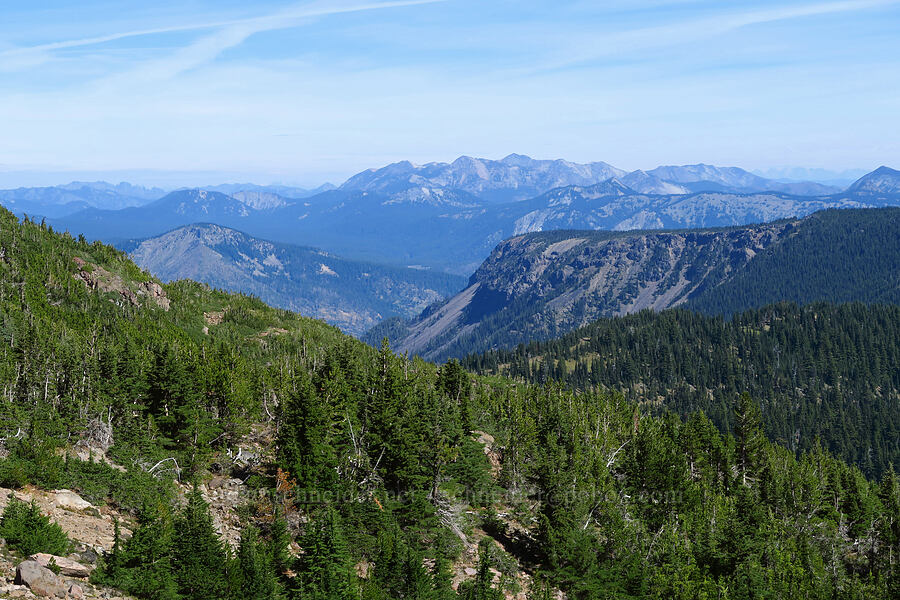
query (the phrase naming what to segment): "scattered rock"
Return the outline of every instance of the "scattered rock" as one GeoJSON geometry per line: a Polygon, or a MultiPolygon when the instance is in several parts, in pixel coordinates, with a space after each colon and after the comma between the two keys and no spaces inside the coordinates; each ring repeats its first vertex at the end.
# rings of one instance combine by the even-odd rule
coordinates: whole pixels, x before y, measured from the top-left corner
{"type": "Polygon", "coordinates": [[[208,490],[215,490],[221,488],[226,483],[226,478],[221,476],[214,476],[210,481],[208,485],[208,490]]]}
{"type": "Polygon", "coordinates": [[[63,489],[54,491],[56,505],[60,508],[75,511],[83,511],[94,508],[92,504],[82,498],[76,493],[70,490],[63,489]]]}
{"type": "Polygon", "coordinates": [[[222,323],[224,319],[225,313],[224,311],[212,311],[210,312],[204,312],[204,317],[207,325],[217,325],[222,323]]]}
{"type": "Polygon", "coordinates": [[[156,282],[149,281],[140,283],[137,292],[138,295],[146,295],[160,307],[167,311],[170,309],[170,301],[162,287],[156,282]]]}
{"type": "Polygon", "coordinates": [[[478,571],[474,568],[470,567],[466,567],[464,570],[465,575],[471,577],[476,575],[478,571]]]}
{"type": "Polygon", "coordinates": [[[134,306],[140,305],[139,296],[147,297],[163,309],[168,311],[170,307],[170,302],[164,290],[158,283],[151,281],[136,283],[137,292],[132,290],[122,277],[99,266],[86,262],[78,257],[74,257],[73,261],[79,268],[79,272],[73,275],[74,278],[83,282],[91,289],[103,292],[110,292],[119,294],[121,298],[134,306]]]}
{"type": "Polygon", "coordinates": [[[4,597],[13,598],[35,597],[28,589],[27,586],[13,584],[2,589],[0,593],[4,593],[4,597]]]}
{"type": "Polygon", "coordinates": [[[499,476],[502,466],[501,454],[495,448],[495,438],[486,432],[475,430],[472,434],[477,436],[477,442],[484,446],[483,450],[490,463],[492,475],[495,479],[499,476]]]}
{"type": "Polygon", "coordinates": [[[361,579],[367,580],[369,578],[371,570],[373,565],[367,561],[363,560],[356,564],[355,568],[357,576],[361,579]]]}
{"type": "Polygon", "coordinates": [[[93,568],[82,564],[69,558],[42,553],[38,553],[31,556],[30,560],[36,562],[42,566],[48,568],[52,559],[59,568],[61,575],[80,578],[86,578],[90,576],[93,568]]]}
{"type": "Polygon", "coordinates": [[[32,593],[38,596],[64,598],[66,594],[66,587],[54,573],[37,562],[32,560],[21,562],[16,569],[15,583],[19,585],[24,585],[28,587],[32,593]]]}
{"type": "Polygon", "coordinates": [[[84,593],[80,585],[76,584],[71,585],[68,591],[69,598],[73,600],[82,600],[84,597],[84,593]]]}
{"type": "Polygon", "coordinates": [[[99,556],[97,552],[91,548],[86,548],[85,550],[81,551],[78,555],[81,561],[93,565],[97,563],[99,556]]]}
{"type": "Polygon", "coordinates": [[[262,338],[266,337],[270,335],[274,335],[275,336],[284,334],[289,333],[288,329],[271,327],[264,331],[259,333],[258,337],[262,338]]]}

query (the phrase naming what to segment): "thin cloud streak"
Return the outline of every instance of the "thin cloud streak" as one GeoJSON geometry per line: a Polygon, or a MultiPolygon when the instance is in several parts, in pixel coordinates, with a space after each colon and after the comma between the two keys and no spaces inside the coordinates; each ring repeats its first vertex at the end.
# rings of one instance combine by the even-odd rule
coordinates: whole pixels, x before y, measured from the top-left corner
{"type": "Polygon", "coordinates": [[[738,14],[705,18],[674,24],[640,28],[599,37],[593,34],[588,40],[569,45],[561,53],[562,57],[555,61],[550,61],[529,72],[563,68],[593,61],[625,52],[670,46],[725,34],[745,27],[794,19],[870,9],[898,4],[898,0],[847,0],[795,7],[746,12],[738,14]]]}
{"type": "Polygon", "coordinates": [[[386,2],[374,2],[340,6],[318,2],[300,5],[268,15],[241,19],[154,28],[115,33],[102,36],[63,41],[7,50],[0,52],[0,70],[14,70],[33,67],[50,59],[53,51],[94,45],[143,36],[211,29],[223,29],[218,33],[197,44],[211,49],[217,45],[209,41],[217,38],[224,44],[219,52],[241,43],[253,34],[292,27],[305,19],[339,14],[440,3],[448,0],[393,0],[386,2]]]}

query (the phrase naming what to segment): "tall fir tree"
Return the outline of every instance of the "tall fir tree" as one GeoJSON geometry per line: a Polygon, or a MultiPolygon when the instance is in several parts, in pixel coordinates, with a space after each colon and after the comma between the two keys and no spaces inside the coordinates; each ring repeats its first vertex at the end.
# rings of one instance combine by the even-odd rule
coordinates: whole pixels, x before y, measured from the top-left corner
{"type": "Polygon", "coordinates": [[[762,421],[759,406],[746,391],[739,397],[735,409],[736,458],[740,483],[745,486],[753,485],[762,466],[765,440],[761,425],[762,421]]]}
{"type": "Polygon", "coordinates": [[[296,564],[296,576],[292,584],[292,597],[304,600],[350,600],[357,597],[357,579],[337,512],[332,508],[328,507],[312,522],[302,540],[301,546],[303,551],[296,564]]]}
{"type": "Polygon", "coordinates": [[[274,600],[279,599],[278,586],[272,561],[264,546],[259,540],[256,528],[251,525],[243,528],[234,567],[232,594],[233,600],[274,600]]]}
{"type": "Polygon", "coordinates": [[[123,542],[118,534],[119,527],[117,522],[115,529],[117,533],[111,555],[107,556],[93,577],[96,581],[119,588],[141,598],[157,598],[161,600],[177,600],[181,598],[176,580],[175,573],[180,567],[173,557],[173,529],[171,520],[164,512],[149,504],[145,504],[138,517],[138,525],[133,534],[127,541],[123,542]]]}
{"type": "Polygon", "coordinates": [[[208,506],[203,498],[199,487],[195,486],[188,496],[188,503],[176,520],[173,541],[173,558],[178,567],[176,571],[176,579],[180,594],[187,600],[217,600],[227,596],[227,574],[228,557],[225,549],[215,530],[208,506]]]}

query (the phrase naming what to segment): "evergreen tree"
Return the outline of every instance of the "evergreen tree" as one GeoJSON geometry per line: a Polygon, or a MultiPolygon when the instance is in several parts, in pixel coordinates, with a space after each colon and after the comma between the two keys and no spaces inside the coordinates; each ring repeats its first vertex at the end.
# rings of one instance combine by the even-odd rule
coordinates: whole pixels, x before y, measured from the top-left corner
{"type": "Polygon", "coordinates": [[[255,527],[248,526],[243,529],[236,559],[235,572],[235,584],[232,593],[233,600],[272,600],[279,597],[276,580],[270,557],[258,539],[258,533],[255,527]]]}
{"type": "Polygon", "coordinates": [[[502,591],[493,587],[493,574],[491,570],[491,550],[494,542],[488,538],[483,538],[479,544],[479,560],[477,572],[474,579],[466,590],[463,596],[465,600],[500,600],[504,597],[502,591]]]}
{"type": "Polygon", "coordinates": [[[331,508],[326,508],[311,524],[301,543],[303,553],[298,559],[296,567],[296,576],[292,585],[294,597],[310,600],[349,600],[356,597],[357,584],[352,562],[340,524],[338,514],[331,508]]]}
{"type": "Polygon", "coordinates": [[[118,535],[112,552],[91,578],[102,583],[114,586],[141,598],[157,598],[161,600],[178,600],[182,597],[179,592],[175,574],[177,563],[173,563],[173,531],[171,522],[168,516],[147,504],[138,516],[138,526],[129,540],[123,544],[118,535]]]}
{"type": "Polygon", "coordinates": [[[279,576],[289,569],[291,565],[291,556],[289,552],[289,546],[291,542],[291,537],[289,533],[287,524],[282,515],[276,512],[270,531],[270,538],[267,544],[266,551],[270,563],[274,572],[279,576]]]}
{"type": "Polygon", "coordinates": [[[762,466],[764,437],[761,428],[761,419],[759,407],[751,398],[748,392],[740,396],[735,408],[735,430],[738,474],[742,485],[747,486],[752,485],[756,480],[756,476],[762,466]]]}
{"type": "Polygon", "coordinates": [[[320,400],[309,376],[302,372],[293,378],[288,396],[284,402],[279,427],[277,443],[279,464],[296,478],[299,488],[310,493],[314,490],[329,489],[336,481],[334,449],[331,444],[330,435],[331,426],[325,404],[320,400]]]}
{"type": "Polygon", "coordinates": [[[175,575],[180,594],[187,600],[215,600],[227,597],[227,570],[228,558],[224,547],[215,531],[209,509],[196,485],[188,496],[188,503],[175,521],[173,541],[173,559],[177,567],[175,575]]]}
{"type": "Polygon", "coordinates": [[[896,598],[900,591],[900,480],[891,464],[880,485],[879,495],[883,509],[878,529],[878,537],[882,547],[880,555],[887,587],[896,598]]]}
{"type": "Polygon", "coordinates": [[[433,596],[434,600],[451,600],[457,596],[452,587],[453,574],[449,562],[439,549],[436,554],[432,570],[433,592],[433,596]]]}

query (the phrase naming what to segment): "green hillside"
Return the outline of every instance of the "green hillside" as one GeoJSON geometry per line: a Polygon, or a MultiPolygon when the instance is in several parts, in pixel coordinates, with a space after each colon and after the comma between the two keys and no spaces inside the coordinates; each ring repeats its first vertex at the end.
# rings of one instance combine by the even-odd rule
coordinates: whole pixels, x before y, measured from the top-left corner
{"type": "Polygon", "coordinates": [[[859,465],[869,476],[876,476],[900,460],[900,306],[851,304],[833,305],[820,303],[801,307],[784,303],[742,313],[728,320],[679,309],[658,312],[646,311],[621,318],[603,319],[556,340],[522,345],[516,349],[471,356],[462,363],[476,372],[495,373],[539,383],[553,378],[577,389],[615,389],[657,413],[668,409],[686,416],[700,409],[724,432],[733,428],[732,398],[747,391],[760,403],[767,436],[794,451],[807,451],[819,442],[847,461],[859,465]]]}
{"type": "Polygon", "coordinates": [[[900,208],[886,208],[875,210],[829,210],[816,213],[802,220],[776,244],[772,245],[752,260],[737,274],[720,285],[707,289],[687,303],[688,307],[710,314],[731,314],[751,308],[782,301],[807,303],[815,301],[885,303],[900,303],[900,208]]]}
{"type": "MultiPolygon", "coordinates": [[[[735,415],[733,433],[723,435],[699,412],[686,419],[651,416],[613,391],[576,392],[469,375],[453,362],[440,367],[370,348],[321,323],[190,282],[159,286],[121,253],[103,244],[88,244],[0,211],[0,387],[2,394],[0,485],[8,487],[74,488],[95,503],[119,508],[134,535],[119,537],[92,577],[142,598],[485,599],[526,592],[533,598],[549,598],[558,587],[570,598],[888,598],[900,589],[900,484],[891,468],[876,482],[816,446],[797,455],[764,440],[758,407],[748,396],[726,398],[735,415]],[[242,524],[240,544],[229,550],[215,533],[202,484],[221,471],[238,479],[245,493],[231,516],[242,524]],[[81,441],[125,469],[61,455],[81,441]],[[259,460],[236,464],[226,450],[252,446],[259,460]]],[[[2,527],[25,535],[14,526],[27,509],[9,509],[2,527]]]]}

